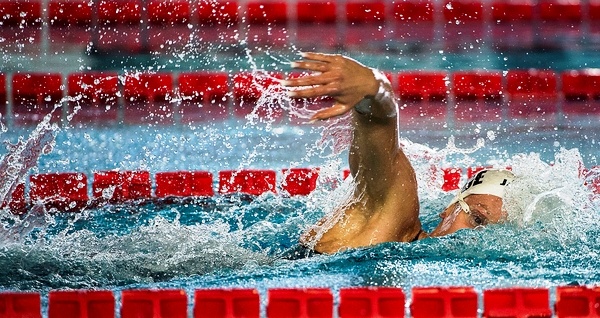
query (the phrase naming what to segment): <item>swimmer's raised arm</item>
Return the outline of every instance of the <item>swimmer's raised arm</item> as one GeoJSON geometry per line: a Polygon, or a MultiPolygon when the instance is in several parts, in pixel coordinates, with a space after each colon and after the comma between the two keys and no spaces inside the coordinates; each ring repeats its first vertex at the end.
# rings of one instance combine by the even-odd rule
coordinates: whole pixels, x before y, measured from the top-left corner
{"type": "Polygon", "coordinates": [[[304,60],[292,63],[295,68],[316,72],[309,76],[287,80],[284,84],[295,89],[289,91],[289,96],[301,98],[313,98],[323,96],[330,96],[335,100],[334,105],[315,114],[312,120],[323,120],[353,111],[353,139],[349,154],[349,165],[357,186],[355,195],[356,204],[345,208],[345,221],[337,224],[323,235],[316,246],[317,251],[332,252],[349,247],[366,246],[389,241],[412,241],[421,235],[421,225],[418,218],[419,208],[416,180],[413,168],[399,146],[398,139],[397,106],[391,85],[384,75],[353,60],[344,56],[313,53],[303,53],[304,60]]]}

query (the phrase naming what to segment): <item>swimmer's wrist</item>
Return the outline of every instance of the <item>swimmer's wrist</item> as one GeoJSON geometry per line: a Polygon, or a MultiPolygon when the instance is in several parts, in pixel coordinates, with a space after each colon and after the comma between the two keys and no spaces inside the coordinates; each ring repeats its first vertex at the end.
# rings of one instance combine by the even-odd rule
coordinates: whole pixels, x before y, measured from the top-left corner
{"type": "Polygon", "coordinates": [[[365,115],[373,115],[379,117],[396,117],[396,105],[391,88],[391,84],[387,77],[383,73],[378,70],[371,68],[374,78],[378,85],[376,95],[368,95],[355,105],[355,110],[359,113],[365,115]]]}

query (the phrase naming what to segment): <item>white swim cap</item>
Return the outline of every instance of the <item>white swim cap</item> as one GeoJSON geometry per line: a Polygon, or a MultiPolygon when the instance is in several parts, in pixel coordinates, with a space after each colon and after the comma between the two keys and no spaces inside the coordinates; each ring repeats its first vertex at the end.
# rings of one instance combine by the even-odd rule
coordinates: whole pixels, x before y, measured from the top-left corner
{"type": "Polygon", "coordinates": [[[515,177],[511,171],[504,169],[486,169],[478,172],[466,183],[454,199],[450,203],[448,206],[450,206],[472,194],[485,194],[492,195],[503,198],[506,185],[513,181],[515,177]]]}

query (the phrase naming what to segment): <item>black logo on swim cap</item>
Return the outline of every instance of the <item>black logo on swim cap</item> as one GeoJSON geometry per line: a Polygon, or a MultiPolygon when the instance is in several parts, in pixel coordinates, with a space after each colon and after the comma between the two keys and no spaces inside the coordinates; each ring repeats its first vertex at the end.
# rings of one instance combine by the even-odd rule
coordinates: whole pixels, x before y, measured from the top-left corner
{"type": "MultiPolygon", "coordinates": [[[[479,172],[476,175],[470,179],[466,185],[462,188],[461,192],[463,192],[474,186],[484,183],[483,178],[484,180],[485,174],[490,170],[483,170],[479,172]]],[[[504,178],[500,184],[498,185],[504,186],[508,185],[509,181],[508,179],[504,178]]]]}

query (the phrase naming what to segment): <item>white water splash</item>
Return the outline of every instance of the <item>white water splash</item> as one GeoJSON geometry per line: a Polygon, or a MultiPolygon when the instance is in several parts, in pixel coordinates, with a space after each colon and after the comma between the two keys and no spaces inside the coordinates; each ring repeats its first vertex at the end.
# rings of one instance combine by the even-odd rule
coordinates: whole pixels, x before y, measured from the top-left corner
{"type": "Polygon", "coordinates": [[[510,164],[517,178],[506,189],[504,204],[509,216],[509,220],[521,227],[526,227],[535,224],[541,224],[550,232],[555,234],[558,240],[565,244],[573,239],[586,240],[586,232],[590,230],[596,230],[600,224],[598,217],[597,205],[593,200],[594,196],[590,188],[586,187],[582,173],[583,164],[578,149],[561,149],[555,156],[554,164],[550,164],[542,161],[538,153],[524,154],[513,157],[510,164]]]}
{"type": "Polygon", "coordinates": [[[4,156],[0,162],[0,202],[5,202],[10,199],[17,186],[25,181],[26,174],[33,168],[36,167],[40,156],[51,152],[55,144],[55,136],[58,126],[50,123],[54,110],[43,118],[43,119],[31,133],[28,139],[25,142],[21,137],[16,144],[7,144],[8,153],[4,156]]]}

